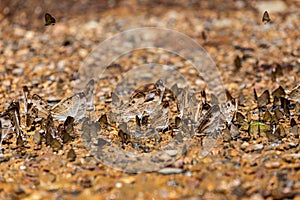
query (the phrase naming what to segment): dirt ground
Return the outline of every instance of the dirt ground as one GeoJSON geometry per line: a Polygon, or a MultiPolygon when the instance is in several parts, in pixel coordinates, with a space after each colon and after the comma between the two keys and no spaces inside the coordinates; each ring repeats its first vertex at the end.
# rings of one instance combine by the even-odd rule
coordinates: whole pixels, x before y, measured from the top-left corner
{"type": "MultiPolygon", "coordinates": [[[[299,143],[300,127],[300,81],[300,1],[294,0],[281,1],[277,0],[261,1],[234,0],[186,1],[94,1],[81,0],[77,1],[0,0],[0,112],[5,113],[13,101],[20,102],[21,119],[20,124],[23,134],[19,138],[17,128],[11,129],[2,141],[0,163],[0,199],[191,199],[300,199],[300,147],[299,143]],[[205,157],[197,157],[195,146],[159,171],[152,172],[128,173],[108,166],[95,157],[83,145],[78,126],[76,126],[71,140],[60,135],[51,140],[42,134],[37,134],[38,128],[43,129],[43,123],[33,130],[24,125],[23,86],[28,86],[31,95],[35,93],[49,102],[55,102],[72,95],[82,66],[86,63],[86,59],[101,42],[125,30],[142,27],[153,27],[168,28],[185,34],[199,43],[208,53],[216,65],[221,76],[223,85],[238,102],[238,109],[233,120],[233,125],[223,129],[215,145],[205,157]],[[45,26],[44,13],[50,13],[56,20],[55,25],[45,26]],[[269,13],[270,21],[262,21],[265,10],[269,13]]],[[[98,80],[95,89],[96,93],[95,104],[97,118],[110,111],[106,104],[112,101],[102,101],[110,98],[110,82],[98,80]]],[[[138,51],[115,61],[122,67],[112,75],[119,77],[121,73],[147,59],[151,61],[153,54],[138,51]]],[[[115,128],[101,124],[101,134],[124,143],[124,135],[120,136],[115,128]]],[[[192,76],[192,70],[187,70],[188,64],[177,57],[171,55],[164,57],[167,63],[179,65],[187,75],[192,76]]],[[[191,78],[193,87],[199,90],[203,83],[191,78]]],[[[59,122],[54,120],[53,128],[59,126],[59,122]]]]}

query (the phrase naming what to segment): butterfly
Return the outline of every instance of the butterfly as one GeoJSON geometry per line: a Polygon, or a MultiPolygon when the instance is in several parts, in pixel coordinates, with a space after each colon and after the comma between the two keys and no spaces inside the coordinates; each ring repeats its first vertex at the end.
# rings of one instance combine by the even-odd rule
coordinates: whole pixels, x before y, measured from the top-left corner
{"type": "Polygon", "coordinates": [[[271,20],[267,11],[265,11],[262,18],[262,22],[266,24],[267,23],[271,21],[271,20]]]}
{"type": "Polygon", "coordinates": [[[94,79],[91,79],[88,83],[86,89],[84,91],[85,96],[86,100],[86,109],[87,111],[91,111],[94,110],[93,99],[94,101],[94,87],[95,83],[94,79]]]}
{"type": "Polygon", "coordinates": [[[259,96],[258,97],[255,89],[254,90],[254,95],[255,99],[257,102],[258,108],[261,108],[266,106],[266,105],[270,103],[270,94],[268,90],[266,90],[259,96]]]}
{"type": "Polygon", "coordinates": [[[63,125],[64,128],[63,128],[67,135],[72,136],[74,136],[74,123],[75,119],[72,117],[68,116],[65,121],[63,125]]]}
{"type": "Polygon", "coordinates": [[[220,110],[222,114],[221,116],[224,118],[228,125],[230,125],[232,120],[235,115],[236,112],[238,108],[238,104],[237,100],[233,98],[230,94],[228,90],[226,90],[226,98],[227,98],[226,102],[220,105],[220,110]]]}
{"type": "Polygon", "coordinates": [[[71,162],[75,161],[77,156],[76,155],[76,154],[73,148],[72,148],[68,151],[67,155],[67,159],[71,162]]]}
{"type": "Polygon", "coordinates": [[[168,124],[170,116],[170,111],[168,103],[167,102],[163,105],[158,105],[154,111],[153,111],[152,115],[149,116],[150,126],[156,130],[162,130],[168,127],[168,124]]]}
{"type": "Polygon", "coordinates": [[[238,55],[237,55],[235,59],[234,58],[234,62],[235,70],[238,71],[240,70],[242,66],[241,59],[238,55]]]}
{"type": "Polygon", "coordinates": [[[296,87],[288,94],[288,99],[293,101],[300,102],[300,85],[296,87]]]}
{"type": "Polygon", "coordinates": [[[23,86],[23,90],[24,104],[24,109],[25,115],[27,113],[28,109],[28,102],[29,90],[27,86],[23,86]]]}
{"type": "Polygon", "coordinates": [[[203,40],[206,41],[207,39],[207,35],[205,31],[202,31],[201,34],[203,40]]]}
{"type": "Polygon", "coordinates": [[[197,125],[198,129],[196,132],[196,136],[203,136],[203,134],[207,134],[213,131],[211,130],[214,129],[219,128],[214,126],[214,123],[218,121],[221,115],[220,107],[217,105],[213,105],[200,119],[197,125]]]}
{"type": "Polygon", "coordinates": [[[9,117],[5,116],[6,117],[2,116],[4,117],[0,117],[0,157],[2,154],[2,150],[1,152],[2,144],[3,140],[5,139],[9,131],[12,127],[11,120],[10,122],[9,117]]]}
{"type": "Polygon", "coordinates": [[[48,105],[48,103],[43,100],[39,95],[35,94],[32,95],[31,100],[32,106],[30,110],[30,114],[34,114],[34,112],[36,112],[35,116],[39,118],[47,118],[50,114],[56,119],[60,121],[62,121],[66,120],[68,116],[72,117],[78,120],[82,119],[85,115],[86,110],[87,111],[91,111],[94,107],[93,108],[94,86],[94,79],[90,80],[85,89],[83,92],[79,92],[69,97],[63,99],[58,103],[52,107],[48,105]]]}
{"type": "Polygon", "coordinates": [[[98,122],[99,122],[101,126],[108,125],[108,119],[106,114],[104,114],[99,118],[98,122]]]}
{"type": "Polygon", "coordinates": [[[214,145],[220,135],[223,123],[222,116],[221,118],[222,114],[219,105],[212,105],[208,110],[200,119],[198,123],[197,121],[196,127],[195,134],[196,137],[200,138],[201,146],[201,154],[202,156],[207,155],[207,154],[214,145]]]}
{"type": "Polygon", "coordinates": [[[130,98],[130,104],[134,106],[136,106],[141,103],[144,104],[148,102],[152,102],[156,100],[156,101],[160,102],[161,101],[164,90],[163,82],[160,80],[159,80],[154,84],[150,83],[143,86],[134,91],[134,92],[130,98]]]}
{"type": "Polygon", "coordinates": [[[272,96],[275,98],[276,96],[277,98],[284,97],[286,94],[282,86],[280,86],[272,92],[272,96]]]}
{"type": "Polygon", "coordinates": [[[77,93],[73,95],[73,96],[62,99],[60,102],[52,107],[49,106],[48,103],[43,100],[39,95],[35,94],[33,95],[31,100],[32,100],[33,105],[37,108],[38,112],[38,117],[43,118],[47,118],[50,114],[56,119],[60,121],[63,121],[69,116],[73,117],[77,119],[82,117],[84,115],[85,111],[85,97],[84,93],[77,93]]]}
{"type": "Polygon", "coordinates": [[[23,132],[20,125],[20,107],[19,102],[16,102],[12,101],[8,108],[0,115],[0,117],[3,117],[8,116],[11,122],[11,123],[14,127],[18,137],[22,135],[23,133],[23,132]]]}
{"type": "Polygon", "coordinates": [[[276,78],[281,77],[283,76],[282,67],[281,65],[277,64],[276,63],[276,68],[272,70],[271,75],[271,79],[272,81],[276,81],[276,78]]]}
{"type": "MultiPolygon", "coordinates": [[[[165,87],[162,80],[159,80],[155,83],[150,83],[143,86],[134,91],[130,97],[129,102],[120,107],[120,111],[121,111],[123,117],[133,117],[138,116],[140,119],[145,111],[149,114],[151,114],[155,109],[162,101],[163,95],[164,95],[165,87]]],[[[116,96],[117,95],[112,93],[113,104],[117,105],[117,104],[121,105],[115,101],[120,101],[120,99],[116,96]]]]}
{"type": "Polygon", "coordinates": [[[179,113],[179,117],[182,118],[184,114],[184,110],[188,105],[188,103],[192,102],[191,99],[188,99],[188,86],[184,88],[179,88],[176,86],[174,93],[175,99],[176,97],[177,105],[177,109],[179,113]]]}
{"type": "Polygon", "coordinates": [[[48,13],[46,13],[45,16],[45,26],[54,25],[55,25],[56,21],[54,17],[48,13]]]}

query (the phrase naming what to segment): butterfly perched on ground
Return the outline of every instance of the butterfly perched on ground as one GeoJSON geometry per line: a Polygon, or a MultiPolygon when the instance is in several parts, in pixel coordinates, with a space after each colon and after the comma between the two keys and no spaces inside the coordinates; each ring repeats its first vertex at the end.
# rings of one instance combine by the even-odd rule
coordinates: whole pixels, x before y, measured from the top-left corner
{"type": "Polygon", "coordinates": [[[75,93],[75,94],[69,97],[63,99],[58,103],[52,107],[48,105],[48,103],[43,100],[39,95],[35,94],[32,95],[31,99],[31,103],[33,104],[32,108],[27,112],[36,111],[37,109],[37,114],[36,114],[38,118],[47,118],[50,114],[56,119],[60,121],[64,121],[68,116],[75,118],[77,120],[79,120],[83,118],[88,107],[89,106],[93,107],[92,106],[94,85],[94,81],[90,81],[87,86],[85,90],[82,92],[75,93]]]}
{"type": "Polygon", "coordinates": [[[288,99],[292,100],[293,101],[300,102],[300,85],[296,87],[288,94],[288,99]]]}
{"type": "Polygon", "coordinates": [[[76,118],[77,117],[81,117],[83,111],[81,111],[79,116],[79,110],[84,110],[85,113],[85,108],[81,108],[82,104],[83,101],[85,105],[85,97],[84,93],[77,93],[72,96],[67,98],[62,99],[60,102],[52,107],[49,106],[48,103],[43,100],[39,95],[35,94],[33,95],[31,100],[32,100],[33,105],[37,108],[38,112],[38,117],[41,118],[47,118],[50,114],[56,119],[60,121],[63,121],[69,116],[76,118]]]}
{"type": "Polygon", "coordinates": [[[242,67],[242,63],[241,58],[237,55],[235,59],[234,60],[235,71],[239,71],[242,67]]]}
{"type": "MultiPolygon", "coordinates": [[[[18,101],[16,102],[12,101],[9,106],[4,112],[0,114],[0,118],[3,117],[8,116],[17,133],[17,135],[18,137],[22,135],[23,132],[22,131],[20,124],[20,106],[18,101]]],[[[0,130],[1,132],[1,128],[0,130]]]]}
{"type": "MultiPolygon", "coordinates": [[[[150,83],[142,86],[133,92],[131,96],[130,95],[129,103],[122,105],[119,109],[119,111],[121,111],[123,117],[127,118],[128,117],[134,117],[137,115],[140,119],[144,112],[151,114],[155,109],[162,101],[163,96],[165,91],[165,87],[162,80],[159,80],[155,83],[150,83]]],[[[112,93],[113,104],[118,105],[121,103],[115,101],[120,101],[120,100],[116,94],[112,93]]]]}
{"type": "Polygon", "coordinates": [[[270,22],[271,20],[267,11],[265,11],[262,18],[262,22],[265,24],[270,22]]]}
{"type": "Polygon", "coordinates": [[[46,13],[45,16],[45,26],[54,25],[55,25],[56,21],[54,17],[48,13],[46,13]]]}
{"type": "Polygon", "coordinates": [[[94,110],[93,99],[94,101],[94,87],[95,83],[94,79],[91,79],[88,83],[84,91],[84,92],[86,99],[86,109],[87,111],[91,111],[94,110]]]}
{"type": "Polygon", "coordinates": [[[270,94],[268,90],[265,90],[261,95],[256,98],[257,103],[259,108],[265,107],[266,105],[270,103],[270,94]]]}

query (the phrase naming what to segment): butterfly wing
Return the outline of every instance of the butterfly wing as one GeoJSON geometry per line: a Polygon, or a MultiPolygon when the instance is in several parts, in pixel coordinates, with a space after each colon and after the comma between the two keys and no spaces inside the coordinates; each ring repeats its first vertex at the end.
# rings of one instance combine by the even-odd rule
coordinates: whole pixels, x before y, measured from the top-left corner
{"type": "Polygon", "coordinates": [[[64,121],[68,116],[75,117],[79,108],[81,98],[79,93],[76,93],[76,94],[72,96],[61,100],[58,104],[54,105],[51,109],[52,116],[58,120],[60,121],[64,121]]]}
{"type": "Polygon", "coordinates": [[[28,110],[28,102],[29,90],[27,86],[23,86],[23,91],[24,105],[24,113],[26,114],[28,110]]]}
{"type": "Polygon", "coordinates": [[[198,125],[194,136],[198,136],[201,140],[201,151],[199,155],[201,157],[202,157],[206,156],[215,145],[221,133],[223,126],[222,114],[218,105],[214,105],[202,116],[197,124],[198,125]]]}
{"type": "Polygon", "coordinates": [[[38,116],[39,110],[38,111],[37,107],[34,106],[33,103],[29,103],[28,105],[28,109],[26,113],[25,114],[25,118],[26,126],[29,127],[31,126],[34,121],[38,116]]]}
{"type": "Polygon", "coordinates": [[[295,87],[289,94],[288,97],[291,101],[292,100],[298,102],[300,102],[300,86],[295,87]]]}
{"type": "MultiPolygon", "coordinates": [[[[92,110],[88,109],[87,108],[87,99],[84,93],[78,93],[79,97],[80,97],[78,109],[75,116],[75,119],[78,120],[82,119],[84,117],[87,110],[90,111],[92,110]]],[[[93,104],[90,105],[93,106],[93,104]]]]}
{"type": "Polygon", "coordinates": [[[221,128],[214,125],[219,121],[219,120],[221,117],[221,111],[219,106],[217,105],[213,105],[200,119],[196,127],[198,127],[198,129],[196,132],[196,136],[200,136],[205,135],[211,133],[213,133],[215,129],[219,129],[221,128]]]}
{"type": "Polygon", "coordinates": [[[170,116],[170,110],[168,106],[158,105],[149,118],[150,124],[151,127],[157,130],[158,129],[164,129],[168,127],[168,124],[170,116]]]}
{"type": "Polygon", "coordinates": [[[270,94],[268,90],[265,90],[262,95],[257,98],[258,106],[260,108],[265,106],[270,103],[270,94]]]}
{"type": "Polygon", "coordinates": [[[38,95],[37,94],[33,94],[31,101],[32,101],[33,106],[37,108],[38,112],[38,117],[43,118],[47,118],[50,113],[50,108],[48,104],[38,95]]]}
{"type": "Polygon", "coordinates": [[[85,88],[84,93],[86,101],[86,110],[91,111],[94,109],[93,101],[94,99],[94,88],[95,82],[92,78],[87,85],[86,90],[85,88]]]}
{"type": "Polygon", "coordinates": [[[237,101],[234,99],[230,100],[227,100],[225,104],[221,104],[220,108],[222,115],[222,116],[226,121],[229,124],[231,124],[231,122],[235,113],[237,110],[237,101]]]}

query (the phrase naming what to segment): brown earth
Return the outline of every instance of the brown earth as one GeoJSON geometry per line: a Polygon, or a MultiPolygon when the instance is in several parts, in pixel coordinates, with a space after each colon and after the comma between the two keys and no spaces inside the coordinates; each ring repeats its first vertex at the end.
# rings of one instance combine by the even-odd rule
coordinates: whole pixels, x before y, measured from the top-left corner
{"type": "MultiPolygon", "coordinates": [[[[234,123],[238,129],[236,133],[232,130],[224,129],[216,145],[206,157],[198,158],[193,149],[167,168],[170,175],[159,172],[129,174],[108,167],[90,155],[81,143],[81,138],[77,136],[71,142],[56,145],[47,145],[44,138],[39,146],[36,141],[35,133],[31,131],[24,131],[26,141],[18,142],[15,132],[11,131],[3,141],[2,150],[3,154],[0,160],[0,199],[300,199],[299,95],[294,99],[290,92],[300,83],[300,1],[223,1],[219,0],[182,2],[178,1],[76,1],[18,1],[0,0],[0,92],[1,112],[8,108],[11,100],[17,101],[22,98],[22,86],[28,86],[32,94],[37,93],[45,99],[57,100],[71,95],[76,83],[79,68],[94,48],[103,41],[124,30],[149,26],[168,28],[184,33],[195,40],[208,52],[220,71],[225,88],[239,101],[238,111],[246,118],[235,119],[234,123]],[[44,26],[44,15],[47,11],[57,19],[54,26],[44,26]],[[271,21],[265,25],[261,20],[265,9],[269,13],[271,21]],[[276,101],[274,92],[281,85],[285,93],[278,96],[281,100],[276,101]],[[255,101],[254,88],[259,96],[267,89],[271,97],[260,97],[255,101]],[[241,66],[234,61],[238,56],[241,60],[241,66]],[[70,149],[74,149],[76,156],[70,153],[70,149]],[[172,169],[179,169],[178,173],[172,173],[172,169]],[[271,117],[266,116],[269,109],[271,117]],[[285,99],[291,100],[285,105],[285,99]],[[262,105],[260,111],[256,107],[262,105]]],[[[99,81],[96,88],[96,108],[98,116],[106,111],[99,99],[110,96],[108,83],[99,81]]],[[[124,70],[138,64],[145,53],[137,51],[130,56],[120,58],[119,63],[124,70]]],[[[104,132],[114,138],[118,138],[115,130],[107,128],[104,132]]],[[[172,56],[170,63],[180,64],[180,59],[172,56]]],[[[194,87],[201,86],[194,80],[194,87]]]]}

